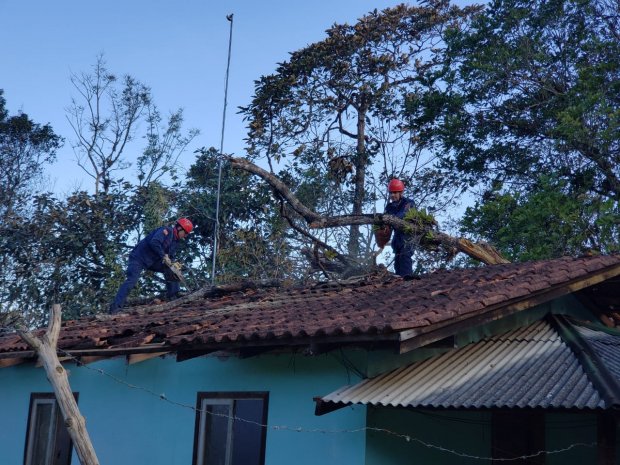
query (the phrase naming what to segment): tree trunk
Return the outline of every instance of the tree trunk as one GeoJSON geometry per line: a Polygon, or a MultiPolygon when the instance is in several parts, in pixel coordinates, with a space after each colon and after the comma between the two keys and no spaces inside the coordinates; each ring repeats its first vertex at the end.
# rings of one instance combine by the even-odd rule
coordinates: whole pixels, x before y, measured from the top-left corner
{"type": "Polygon", "coordinates": [[[364,215],[348,215],[322,218],[314,221],[309,224],[309,228],[320,228],[337,227],[354,224],[361,225],[365,224],[368,225],[373,224],[377,225],[386,224],[395,229],[407,232],[414,235],[431,235],[432,239],[445,246],[450,248],[454,248],[463,253],[486,264],[494,264],[511,263],[506,259],[491,245],[484,242],[474,243],[464,238],[457,238],[433,229],[425,228],[418,228],[413,224],[394,216],[385,214],[366,214],[364,215]]]}
{"type": "Polygon", "coordinates": [[[36,351],[54,391],[56,399],[59,405],[67,428],[72,440],[80,461],[81,465],[100,465],[86,429],[85,418],[81,415],[71,389],[66,371],[59,361],[56,350],[57,343],[61,325],[61,312],[60,305],[56,304],[52,308],[47,332],[40,340],[24,327],[18,327],[16,332],[36,351]]]}
{"type": "MultiPolygon", "coordinates": [[[[357,215],[362,214],[363,210],[363,203],[365,196],[365,178],[367,163],[367,156],[365,138],[366,99],[362,91],[357,112],[357,140],[355,164],[355,183],[354,190],[352,214],[357,215]]],[[[351,257],[355,258],[359,257],[360,230],[359,225],[352,224],[350,227],[350,232],[348,244],[348,252],[351,257]]]]}

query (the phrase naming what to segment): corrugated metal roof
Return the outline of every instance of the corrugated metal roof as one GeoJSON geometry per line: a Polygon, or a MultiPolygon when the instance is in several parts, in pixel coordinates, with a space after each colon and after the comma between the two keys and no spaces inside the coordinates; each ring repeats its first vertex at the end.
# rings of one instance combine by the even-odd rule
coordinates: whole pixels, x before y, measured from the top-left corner
{"type": "Polygon", "coordinates": [[[361,403],[379,406],[453,408],[523,408],[527,407],[558,408],[605,408],[605,402],[589,380],[577,359],[555,330],[546,321],[540,321],[529,326],[473,343],[467,346],[384,374],[351,386],[344,387],[322,398],[322,402],[345,404],[361,403]]]}
{"type": "Polygon", "coordinates": [[[596,330],[588,327],[573,325],[581,337],[587,341],[597,354],[603,361],[605,366],[618,382],[620,382],[620,336],[615,336],[606,332],[596,330]]]}

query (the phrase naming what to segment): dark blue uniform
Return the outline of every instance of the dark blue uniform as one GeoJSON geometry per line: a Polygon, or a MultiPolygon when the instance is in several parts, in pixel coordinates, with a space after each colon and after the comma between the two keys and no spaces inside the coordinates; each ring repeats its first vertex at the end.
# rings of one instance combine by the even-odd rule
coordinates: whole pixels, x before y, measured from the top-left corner
{"type": "MultiPolygon", "coordinates": [[[[395,261],[394,265],[396,274],[400,276],[410,275],[413,273],[412,262],[413,246],[411,242],[407,240],[401,231],[395,229],[391,244],[395,255],[395,261]]],[[[414,206],[412,200],[403,197],[398,201],[388,203],[385,209],[385,213],[403,219],[407,211],[414,206]]]]}
{"type": "MultiPolygon", "coordinates": [[[[164,255],[168,255],[172,261],[175,257],[179,239],[175,236],[174,227],[160,227],[149,234],[136,245],[129,256],[128,265],[126,273],[126,279],[120,287],[114,300],[110,307],[110,313],[117,313],[122,308],[129,293],[137,283],[141,274],[144,269],[163,273],[166,277],[168,269],[162,262],[164,255]]],[[[175,298],[180,289],[180,284],[176,281],[166,280],[167,298],[175,298]]]]}

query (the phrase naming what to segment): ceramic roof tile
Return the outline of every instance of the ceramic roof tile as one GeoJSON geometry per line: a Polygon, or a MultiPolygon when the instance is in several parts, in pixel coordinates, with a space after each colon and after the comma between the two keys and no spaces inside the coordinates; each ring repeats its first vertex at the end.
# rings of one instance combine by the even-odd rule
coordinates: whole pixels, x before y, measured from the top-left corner
{"type": "MultiPolygon", "coordinates": [[[[236,292],[186,303],[166,312],[133,311],[112,317],[97,318],[93,317],[64,322],[58,345],[63,349],[135,347],[158,341],[167,346],[220,343],[226,341],[257,341],[266,340],[287,343],[297,339],[365,335],[388,335],[405,329],[427,328],[446,322],[457,316],[461,319],[476,315],[515,301],[524,300],[549,288],[611,270],[620,275],[620,255],[576,258],[566,257],[554,260],[499,265],[465,269],[439,270],[408,281],[395,276],[376,276],[336,283],[321,283],[302,288],[254,289],[244,292],[236,292]]],[[[29,350],[15,335],[6,333],[0,337],[0,353],[29,350]]]]}

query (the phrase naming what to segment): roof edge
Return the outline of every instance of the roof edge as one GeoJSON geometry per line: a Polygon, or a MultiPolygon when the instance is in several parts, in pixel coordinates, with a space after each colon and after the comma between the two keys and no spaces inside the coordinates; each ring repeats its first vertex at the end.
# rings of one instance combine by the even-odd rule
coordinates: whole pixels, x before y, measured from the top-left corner
{"type": "Polygon", "coordinates": [[[399,352],[404,353],[448,337],[466,329],[493,321],[533,307],[595,285],[620,275],[620,265],[612,265],[607,267],[544,289],[537,292],[507,300],[484,308],[476,312],[438,324],[407,330],[400,331],[401,348],[399,352]]]}
{"type": "Polygon", "coordinates": [[[604,363],[588,342],[584,340],[564,315],[549,315],[549,319],[550,323],[573,352],[575,356],[581,363],[586,374],[609,407],[616,407],[620,406],[620,385],[615,378],[609,371],[604,363]]]}

